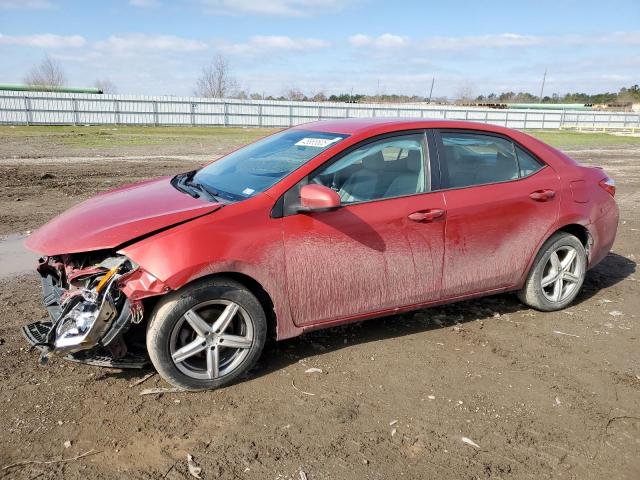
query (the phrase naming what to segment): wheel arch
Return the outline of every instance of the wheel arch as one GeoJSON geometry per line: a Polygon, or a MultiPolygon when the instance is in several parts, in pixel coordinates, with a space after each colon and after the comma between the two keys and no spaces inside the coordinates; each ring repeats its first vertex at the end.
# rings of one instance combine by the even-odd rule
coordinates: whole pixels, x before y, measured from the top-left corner
{"type": "Polygon", "coordinates": [[[574,222],[568,222],[561,225],[557,225],[550,229],[537,246],[520,280],[517,285],[517,289],[522,288],[531,271],[542,248],[549,238],[559,232],[566,232],[578,238],[584,247],[587,253],[587,260],[590,253],[589,248],[592,241],[590,232],[586,226],[582,224],[574,222]]]}
{"type": "Polygon", "coordinates": [[[589,250],[590,238],[590,234],[587,228],[583,225],[575,223],[570,223],[559,228],[553,232],[549,236],[545,241],[552,235],[558,232],[562,231],[568,233],[577,237],[585,248],[588,254],[589,250]]]}
{"type": "Polygon", "coordinates": [[[221,271],[195,278],[181,286],[179,290],[195,282],[212,281],[219,278],[226,278],[236,281],[252,293],[258,300],[264,311],[267,322],[267,335],[271,338],[276,338],[278,324],[273,299],[269,293],[259,281],[247,274],[235,271],[221,271]]]}

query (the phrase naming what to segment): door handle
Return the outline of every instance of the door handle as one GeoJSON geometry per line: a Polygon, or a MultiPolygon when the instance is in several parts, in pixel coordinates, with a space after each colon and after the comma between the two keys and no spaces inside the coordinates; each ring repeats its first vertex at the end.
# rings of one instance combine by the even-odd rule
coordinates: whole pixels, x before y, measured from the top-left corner
{"type": "Polygon", "coordinates": [[[440,209],[429,209],[431,210],[426,210],[414,212],[408,215],[408,218],[413,221],[419,222],[424,221],[431,221],[435,219],[439,218],[443,216],[446,210],[440,209]]]}
{"type": "Polygon", "coordinates": [[[533,192],[529,194],[530,198],[536,201],[540,201],[543,202],[551,199],[556,196],[555,195],[556,191],[548,189],[544,189],[542,190],[538,190],[533,192]]]}

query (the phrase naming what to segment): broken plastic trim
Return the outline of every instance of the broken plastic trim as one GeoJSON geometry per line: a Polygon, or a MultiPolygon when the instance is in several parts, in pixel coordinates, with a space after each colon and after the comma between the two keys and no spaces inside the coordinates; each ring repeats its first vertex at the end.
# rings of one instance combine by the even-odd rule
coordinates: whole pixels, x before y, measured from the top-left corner
{"type": "Polygon", "coordinates": [[[65,355],[92,348],[99,343],[105,345],[111,342],[127,324],[132,314],[127,300],[122,301],[113,295],[113,289],[119,278],[138,269],[137,265],[123,257],[110,257],[102,261],[97,267],[108,268],[94,288],[83,288],[71,292],[62,290],[59,298],[60,304],[60,312],[47,335],[47,341],[42,353],[41,360],[50,354],[65,355]],[[102,343],[107,336],[107,342],[102,343]]]}

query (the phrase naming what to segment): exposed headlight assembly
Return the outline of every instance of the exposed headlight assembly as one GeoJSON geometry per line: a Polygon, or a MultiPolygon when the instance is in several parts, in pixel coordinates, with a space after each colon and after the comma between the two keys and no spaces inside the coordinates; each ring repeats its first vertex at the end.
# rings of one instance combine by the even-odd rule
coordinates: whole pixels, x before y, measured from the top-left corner
{"type": "MultiPolygon", "coordinates": [[[[130,319],[131,313],[128,300],[117,288],[118,279],[137,270],[138,266],[124,256],[107,258],[97,266],[108,269],[101,277],[98,275],[88,282],[87,288],[76,290],[61,303],[61,315],[50,330],[47,340],[48,348],[46,354],[51,353],[64,355],[91,348],[106,338],[110,341],[118,334],[130,319]]],[[[109,344],[103,341],[103,345],[109,344]]]]}

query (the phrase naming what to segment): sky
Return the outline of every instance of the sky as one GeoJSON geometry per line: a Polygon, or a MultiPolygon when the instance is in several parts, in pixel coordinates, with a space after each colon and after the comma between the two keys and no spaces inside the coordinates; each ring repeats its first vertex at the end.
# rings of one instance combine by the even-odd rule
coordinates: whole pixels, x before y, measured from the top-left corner
{"type": "Polygon", "coordinates": [[[278,96],[295,87],[308,95],[346,92],[427,95],[434,77],[434,97],[526,91],[538,94],[545,68],[548,72],[544,94],[574,92],[596,93],[640,83],[640,0],[509,0],[459,1],[299,0],[122,0],[80,1],[48,0],[0,0],[0,83],[21,83],[29,69],[48,55],[63,65],[70,86],[91,86],[99,79],[108,79],[116,85],[118,93],[153,95],[192,95],[202,68],[219,52],[226,57],[239,84],[246,91],[278,96]]]}

